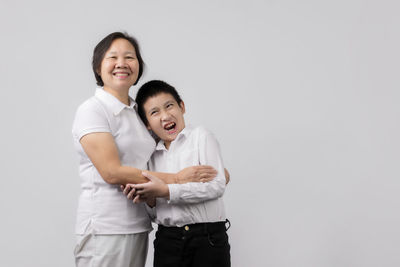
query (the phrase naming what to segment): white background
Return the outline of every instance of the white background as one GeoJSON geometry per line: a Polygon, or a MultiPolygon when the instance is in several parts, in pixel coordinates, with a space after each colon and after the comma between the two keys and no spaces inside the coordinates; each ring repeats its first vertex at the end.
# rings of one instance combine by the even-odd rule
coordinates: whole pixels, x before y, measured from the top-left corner
{"type": "Polygon", "coordinates": [[[0,0],[0,100],[1,131],[0,146],[1,167],[0,192],[0,267],[73,267],[74,225],[79,189],[77,158],[72,146],[71,126],[76,107],[94,93],[95,83],[90,64],[93,48],[103,37],[114,31],[127,31],[139,40],[148,70],[139,84],[154,78],[167,80],[180,91],[187,107],[186,121],[195,125],[204,125],[215,133],[221,144],[225,163],[232,177],[224,198],[232,226],[229,231],[233,266],[309,267],[400,266],[400,146],[399,137],[400,5],[398,1],[347,0],[327,1],[315,0],[261,1],[165,1],[22,1],[0,0]]]}

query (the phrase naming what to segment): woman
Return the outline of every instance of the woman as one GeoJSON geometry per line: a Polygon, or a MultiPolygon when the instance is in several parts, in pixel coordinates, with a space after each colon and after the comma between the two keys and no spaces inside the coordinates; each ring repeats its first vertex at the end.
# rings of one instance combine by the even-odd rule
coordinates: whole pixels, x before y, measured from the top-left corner
{"type": "MultiPolygon", "coordinates": [[[[79,156],[79,169],[81,180],[82,190],[79,201],[76,226],[77,244],[74,252],[77,266],[121,266],[140,267],[144,266],[147,252],[148,233],[151,229],[150,221],[142,204],[135,204],[130,201],[120,192],[119,185],[142,183],[148,181],[142,174],[142,170],[146,169],[148,161],[155,148],[155,143],[137,114],[135,102],[129,96],[129,88],[138,82],[143,72],[144,65],[138,45],[135,39],[123,33],[115,32],[105,37],[94,49],[92,66],[98,85],[95,95],[86,101],[78,108],[73,125],[74,144],[79,156]]],[[[208,166],[198,166],[185,169],[176,174],[158,173],[150,173],[169,183],[178,183],[208,181],[215,177],[216,171],[208,166]]]]}

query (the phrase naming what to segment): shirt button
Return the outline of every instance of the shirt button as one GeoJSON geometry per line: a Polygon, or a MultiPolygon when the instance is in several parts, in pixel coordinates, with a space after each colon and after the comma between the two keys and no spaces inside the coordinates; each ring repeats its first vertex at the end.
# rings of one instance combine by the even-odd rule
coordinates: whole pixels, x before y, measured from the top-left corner
{"type": "Polygon", "coordinates": [[[184,228],[187,232],[189,230],[189,226],[186,225],[184,228]]]}

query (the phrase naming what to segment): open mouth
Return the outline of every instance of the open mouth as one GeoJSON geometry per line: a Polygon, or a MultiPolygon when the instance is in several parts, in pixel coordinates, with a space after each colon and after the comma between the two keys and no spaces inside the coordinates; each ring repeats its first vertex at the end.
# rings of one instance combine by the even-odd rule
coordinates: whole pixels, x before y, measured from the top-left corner
{"type": "Polygon", "coordinates": [[[125,78],[129,76],[130,74],[126,72],[116,72],[112,74],[114,75],[112,76],[116,76],[118,78],[125,78]]]}
{"type": "Polygon", "coordinates": [[[168,123],[164,125],[164,129],[168,131],[169,132],[173,131],[174,129],[175,131],[176,124],[175,122],[171,122],[169,123],[168,123]]]}

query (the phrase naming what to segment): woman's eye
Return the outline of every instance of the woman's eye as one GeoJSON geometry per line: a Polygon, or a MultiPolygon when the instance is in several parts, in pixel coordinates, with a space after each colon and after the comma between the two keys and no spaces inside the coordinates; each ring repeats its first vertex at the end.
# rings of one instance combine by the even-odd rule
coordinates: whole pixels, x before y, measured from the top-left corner
{"type": "Polygon", "coordinates": [[[158,112],[156,111],[152,111],[150,114],[151,116],[156,114],[158,112]]]}

